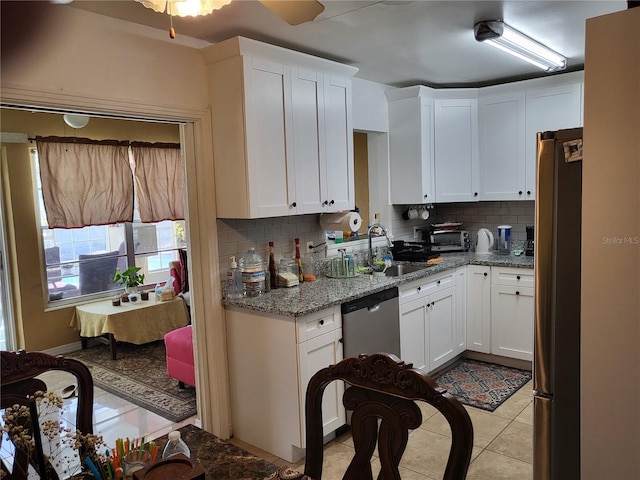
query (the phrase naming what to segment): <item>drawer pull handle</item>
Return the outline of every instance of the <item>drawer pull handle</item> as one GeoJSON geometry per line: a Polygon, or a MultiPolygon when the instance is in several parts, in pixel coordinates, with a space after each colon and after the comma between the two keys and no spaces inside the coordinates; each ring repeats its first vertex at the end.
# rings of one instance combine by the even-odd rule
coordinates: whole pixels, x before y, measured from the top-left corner
{"type": "Polygon", "coordinates": [[[420,292],[421,291],[421,287],[419,287],[421,286],[417,287],[417,292],[420,292]]]}
{"type": "Polygon", "coordinates": [[[341,338],[337,341],[341,344],[343,343],[343,338],[341,338]]]}
{"type": "Polygon", "coordinates": [[[485,271],[483,275],[486,277],[488,276],[488,273],[486,272],[485,271]]]}
{"type": "Polygon", "coordinates": [[[437,282],[437,285],[440,285],[441,281],[439,279],[437,282]]]}
{"type": "Polygon", "coordinates": [[[320,320],[319,323],[320,326],[324,325],[324,320],[320,320]]]}
{"type": "Polygon", "coordinates": [[[294,208],[298,205],[296,204],[298,203],[294,202],[290,205],[294,208]]]}
{"type": "Polygon", "coordinates": [[[521,277],[519,275],[516,277],[518,279],[516,280],[520,280],[521,277]]]}
{"type": "Polygon", "coordinates": [[[516,295],[520,295],[520,292],[518,291],[515,292],[516,295]]]}

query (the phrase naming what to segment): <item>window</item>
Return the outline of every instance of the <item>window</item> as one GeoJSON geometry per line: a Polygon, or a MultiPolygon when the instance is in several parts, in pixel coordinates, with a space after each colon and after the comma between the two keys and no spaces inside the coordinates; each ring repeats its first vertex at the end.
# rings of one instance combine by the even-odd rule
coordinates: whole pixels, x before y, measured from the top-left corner
{"type": "Polygon", "coordinates": [[[116,269],[123,270],[130,265],[140,266],[145,277],[145,285],[154,285],[169,278],[170,262],[179,260],[178,250],[187,246],[185,220],[150,223],[141,223],[136,203],[134,214],[134,222],[111,225],[103,225],[69,229],[59,228],[48,228],[42,193],[37,149],[33,146],[30,150],[35,167],[36,177],[36,191],[45,262],[44,268],[50,304],[89,295],[100,296],[123,287],[112,282],[116,269]]]}

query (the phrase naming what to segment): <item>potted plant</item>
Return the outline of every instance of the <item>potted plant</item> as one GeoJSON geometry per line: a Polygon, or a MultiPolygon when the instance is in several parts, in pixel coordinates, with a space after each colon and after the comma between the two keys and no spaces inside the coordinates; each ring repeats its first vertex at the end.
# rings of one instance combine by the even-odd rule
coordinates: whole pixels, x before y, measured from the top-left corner
{"type": "Polygon", "coordinates": [[[137,273],[141,270],[141,267],[131,266],[124,270],[125,271],[116,270],[113,281],[118,284],[125,286],[125,295],[122,297],[129,299],[132,294],[137,295],[136,291],[139,286],[143,285],[144,279],[144,274],[137,273]]]}

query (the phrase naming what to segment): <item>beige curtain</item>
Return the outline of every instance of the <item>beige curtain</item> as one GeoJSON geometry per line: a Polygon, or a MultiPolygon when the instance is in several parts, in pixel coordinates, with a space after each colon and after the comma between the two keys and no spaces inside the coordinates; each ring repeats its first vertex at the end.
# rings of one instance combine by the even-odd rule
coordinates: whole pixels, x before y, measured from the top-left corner
{"type": "Polygon", "coordinates": [[[128,158],[128,146],[127,142],[111,141],[96,141],[88,139],[57,137],[36,137],[43,197],[49,228],[74,228],[94,225],[113,224],[121,222],[131,222],[133,218],[134,203],[132,174],[128,158]]]}
{"type": "Polygon", "coordinates": [[[164,220],[179,220],[184,219],[184,173],[181,152],[179,144],[168,144],[133,142],[131,146],[134,160],[134,175],[136,184],[139,214],[142,222],[156,222],[164,220]]]}

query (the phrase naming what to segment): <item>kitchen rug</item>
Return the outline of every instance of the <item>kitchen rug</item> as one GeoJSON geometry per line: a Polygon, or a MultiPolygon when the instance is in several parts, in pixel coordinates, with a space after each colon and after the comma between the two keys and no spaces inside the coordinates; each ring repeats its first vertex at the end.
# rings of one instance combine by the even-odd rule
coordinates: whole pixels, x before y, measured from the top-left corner
{"type": "Polygon", "coordinates": [[[197,414],[195,389],[191,386],[180,390],[177,380],[168,376],[166,369],[166,352],[163,340],[142,345],[118,343],[116,360],[111,360],[109,346],[104,344],[63,355],[68,358],[73,358],[82,362],[90,369],[95,386],[159,415],[176,423],[197,414]]]}
{"type": "Polygon", "coordinates": [[[438,385],[446,390],[463,404],[471,406],[492,412],[531,379],[531,372],[524,370],[468,359],[462,359],[447,370],[436,376],[435,380],[438,385]]]}

